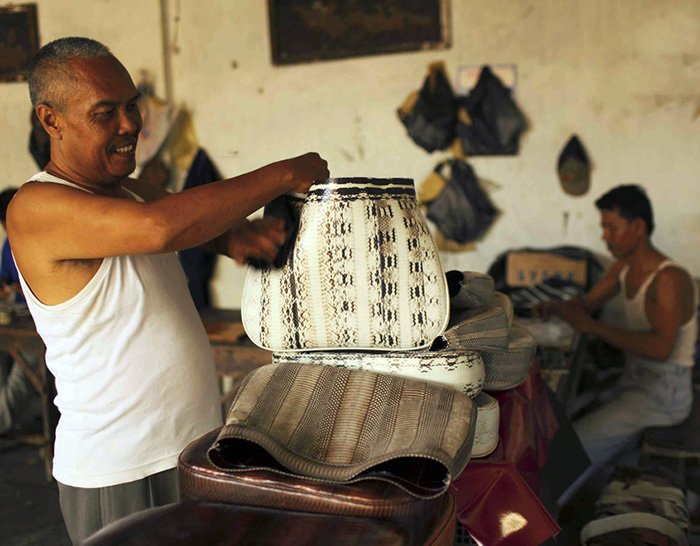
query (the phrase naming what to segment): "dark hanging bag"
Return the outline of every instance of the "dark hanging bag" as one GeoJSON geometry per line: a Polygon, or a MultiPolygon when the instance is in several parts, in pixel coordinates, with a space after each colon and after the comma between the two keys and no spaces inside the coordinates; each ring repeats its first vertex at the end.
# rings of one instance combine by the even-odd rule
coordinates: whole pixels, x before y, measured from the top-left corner
{"type": "Polygon", "coordinates": [[[465,156],[490,155],[514,155],[518,153],[520,135],[526,128],[525,117],[513,99],[510,91],[492,71],[488,66],[484,66],[476,85],[466,97],[457,100],[458,109],[456,131],[465,156]]]}
{"type": "Polygon", "coordinates": [[[479,239],[492,224],[498,212],[488,196],[481,187],[471,166],[463,160],[452,159],[438,164],[435,169],[436,173],[446,179],[447,183],[436,198],[427,205],[427,218],[434,222],[445,238],[463,244],[479,239]]]}
{"type": "Polygon", "coordinates": [[[455,96],[445,71],[444,63],[435,63],[429,66],[429,72],[420,91],[412,93],[398,110],[398,115],[413,141],[427,151],[443,150],[451,144],[455,137],[455,123],[456,117],[455,96]]]}

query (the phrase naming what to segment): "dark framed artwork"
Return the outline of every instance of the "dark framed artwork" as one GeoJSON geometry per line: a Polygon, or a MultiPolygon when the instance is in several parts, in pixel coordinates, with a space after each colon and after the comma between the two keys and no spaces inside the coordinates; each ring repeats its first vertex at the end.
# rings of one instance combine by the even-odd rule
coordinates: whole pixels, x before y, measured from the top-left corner
{"type": "Polygon", "coordinates": [[[268,10],[273,64],[280,65],[380,54],[446,48],[450,46],[449,0],[268,0],[268,10]]]}
{"type": "Polygon", "coordinates": [[[31,59],[38,48],[39,41],[38,33],[36,4],[13,4],[6,6],[0,7],[0,81],[25,81],[27,69],[31,59]]]}

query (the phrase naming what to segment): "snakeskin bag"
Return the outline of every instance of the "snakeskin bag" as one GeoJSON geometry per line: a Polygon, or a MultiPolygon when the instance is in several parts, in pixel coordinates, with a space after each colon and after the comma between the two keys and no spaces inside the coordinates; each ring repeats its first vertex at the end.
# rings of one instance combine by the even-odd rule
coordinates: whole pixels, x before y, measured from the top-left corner
{"type": "Polygon", "coordinates": [[[370,479],[388,482],[403,489],[415,497],[432,498],[444,493],[453,479],[461,473],[470,458],[476,423],[476,406],[469,397],[453,388],[430,382],[361,370],[304,364],[271,364],[257,369],[247,375],[237,393],[220,434],[208,452],[210,460],[215,466],[230,472],[265,470],[289,476],[300,476],[326,483],[353,483],[370,479]]]}
{"type": "Polygon", "coordinates": [[[241,307],[242,321],[249,337],[257,346],[274,351],[301,351],[331,349],[392,351],[425,348],[445,330],[449,317],[449,298],[446,279],[437,249],[416,199],[413,181],[409,179],[336,178],[315,181],[307,194],[290,196],[292,204],[299,208],[299,224],[294,247],[281,268],[265,267],[248,269],[241,307]]]}

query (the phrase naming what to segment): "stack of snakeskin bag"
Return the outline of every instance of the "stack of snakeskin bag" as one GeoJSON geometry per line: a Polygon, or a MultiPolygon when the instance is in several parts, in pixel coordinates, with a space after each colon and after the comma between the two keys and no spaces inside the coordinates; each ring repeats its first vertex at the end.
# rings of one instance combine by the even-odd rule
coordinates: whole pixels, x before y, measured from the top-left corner
{"type": "MultiPolygon", "coordinates": [[[[484,385],[486,372],[481,354],[465,343],[436,348],[436,340],[449,333],[450,295],[438,252],[416,200],[412,179],[339,179],[317,180],[306,195],[291,198],[300,215],[296,241],[281,268],[249,268],[243,295],[242,316],[246,332],[254,343],[273,352],[272,363],[248,374],[236,394],[224,426],[208,453],[212,464],[233,473],[263,468],[284,475],[300,476],[323,483],[349,483],[366,480],[385,480],[417,497],[430,498],[445,494],[451,480],[461,473],[471,457],[477,418],[476,398],[484,385]]],[[[477,330],[490,331],[493,320],[474,320],[477,330]]],[[[506,331],[502,335],[496,347],[507,347],[506,331]]]]}
{"type": "MultiPolygon", "coordinates": [[[[449,288],[451,315],[447,330],[435,340],[433,348],[462,348],[476,351],[482,358],[485,369],[484,391],[501,391],[516,387],[525,380],[532,364],[536,349],[535,339],[521,323],[514,319],[513,305],[508,296],[495,290],[494,279],[483,273],[468,271],[447,271],[446,276],[449,288]]],[[[485,457],[496,449],[499,439],[500,410],[497,400],[486,392],[482,392],[474,399],[478,409],[474,445],[471,457],[485,457]]]]}

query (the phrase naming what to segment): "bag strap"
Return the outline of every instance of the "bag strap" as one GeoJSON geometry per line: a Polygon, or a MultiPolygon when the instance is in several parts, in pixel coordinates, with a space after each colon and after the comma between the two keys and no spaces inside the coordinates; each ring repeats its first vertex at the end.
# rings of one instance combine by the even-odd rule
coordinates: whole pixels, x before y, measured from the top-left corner
{"type": "Polygon", "coordinates": [[[587,542],[592,538],[608,533],[621,530],[635,528],[645,528],[654,530],[670,537],[677,542],[678,546],[689,546],[688,538],[683,530],[677,525],[665,518],[652,514],[637,512],[606,517],[591,521],[582,528],[580,535],[582,545],[586,546],[587,542]]]}

